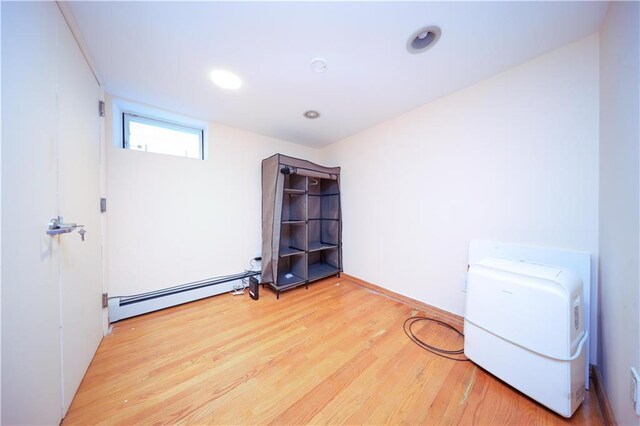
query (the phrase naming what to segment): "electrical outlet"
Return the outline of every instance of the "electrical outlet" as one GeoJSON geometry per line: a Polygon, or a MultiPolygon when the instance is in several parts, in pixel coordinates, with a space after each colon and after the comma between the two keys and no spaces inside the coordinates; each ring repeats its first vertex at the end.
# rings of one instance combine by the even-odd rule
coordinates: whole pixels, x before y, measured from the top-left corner
{"type": "Polygon", "coordinates": [[[460,282],[461,292],[465,292],[466,294],[467,288],[467,278],[468,274],[467,273],[463,273],[460,278],[460,282]]]}
{"type": "Polygon", "coordinates": [[[630,393],[631,398],[634,403],[635,412],[637,416],[640,416],[640,390],[638,385],[640,382],[640,376],[635,368],[631,366],[631,395],[630,393]]]}

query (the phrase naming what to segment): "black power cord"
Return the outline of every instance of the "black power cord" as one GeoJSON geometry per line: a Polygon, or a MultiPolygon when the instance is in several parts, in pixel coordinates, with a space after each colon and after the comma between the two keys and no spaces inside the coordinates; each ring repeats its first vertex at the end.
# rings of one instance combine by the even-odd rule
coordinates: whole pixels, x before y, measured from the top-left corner
{"type": "Polygon", "coordinates": [[[430,345],[418,338],[413,332],[412,327],[415,323],[420,322],[429,321],[434,322],[439,325],[452,330],[462,337],[464,337],[463,333],[451,325],[442,321],[436,319],[425,317],[412,317],[404,320],[403,328],[406,335],[415,343],[420,347],[436,355],[455,361],[471,361],[467,358],[456,358],[455,355],[464,355],[464,348],[457,350],[448,350],[430,345]]]}

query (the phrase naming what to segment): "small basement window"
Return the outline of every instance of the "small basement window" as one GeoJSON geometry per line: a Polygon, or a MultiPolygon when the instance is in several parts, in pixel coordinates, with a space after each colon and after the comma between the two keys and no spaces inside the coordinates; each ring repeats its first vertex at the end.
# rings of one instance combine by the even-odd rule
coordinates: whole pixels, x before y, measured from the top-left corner
{"type": "Polygon", "coordinates": [[[187,126],[171,122],[129,113],[123,113],[123,148],[128,149],[199,159],[204,159],[204,130],[200,128],[187,126]]]}

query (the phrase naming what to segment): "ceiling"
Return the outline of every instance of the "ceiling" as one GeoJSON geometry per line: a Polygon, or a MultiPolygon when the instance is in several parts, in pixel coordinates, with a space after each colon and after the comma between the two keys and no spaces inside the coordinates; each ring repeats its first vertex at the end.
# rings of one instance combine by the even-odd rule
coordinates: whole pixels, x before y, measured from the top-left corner
{"type": "Polygon", "coordinates": [[[106,90],[110,94],[199,118],[314,147],[324,146],[498,73],[541,54],[598,31],[606,11],[607,2],[556,2],[72,2],[71,8],[106,90]],[[405,49],[408,37],[425,25],[439,25],[443,34],[436,45],[425,53],[411,54],[405,49]],[[237,91],[224,90],[213,85],[209,77],[211,70],[220,68],[230,70],[241,77],[244,85],[237,91]],[[325,73],[314,73],[309,65],[316,56],[325,59],[328,65],[325,73]],[[302,114],[309,109],[320,111],[321,117],[314,120],[305,119],[302,114]]]}

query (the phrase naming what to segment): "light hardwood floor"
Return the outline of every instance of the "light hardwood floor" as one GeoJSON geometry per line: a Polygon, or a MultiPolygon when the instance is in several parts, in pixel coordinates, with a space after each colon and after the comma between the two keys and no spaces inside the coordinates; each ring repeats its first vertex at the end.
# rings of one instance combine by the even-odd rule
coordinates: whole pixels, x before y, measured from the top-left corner
{"type": "MultiPolygon", "coordinates": [[[[422,350],[405,336],[402,326],[407,317],[424,312],[361,287],[348,277],[327,279],[309,286],[282,293],[279,301],[269,289],[261,289],[259,301],[251,300],[247,294],[240,296],[222,295],[116,323],[111,334],[104,338],[65,419],[63,424],[254,424],[259,423],[282,424],[562,424],[602,424],[603,420],[593,390],[570,421],[551,412],[470,363],[449,361],[422,350]]],[[[439,346],[462,347],[462,339],[441,326],[429,325],[420,329],[420,337],[439,346]]]]}

